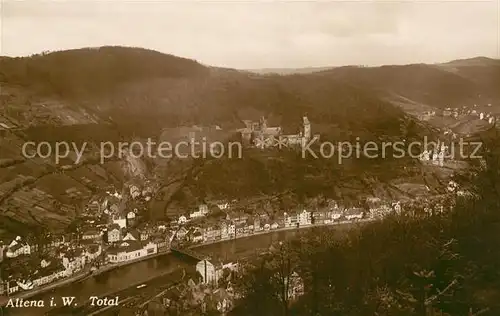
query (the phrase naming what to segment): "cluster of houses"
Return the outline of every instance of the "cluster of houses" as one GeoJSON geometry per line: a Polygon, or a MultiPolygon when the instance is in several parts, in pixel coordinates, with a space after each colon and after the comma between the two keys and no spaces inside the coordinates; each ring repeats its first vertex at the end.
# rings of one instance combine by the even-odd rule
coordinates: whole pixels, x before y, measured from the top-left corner
{"type": "Polygon", "coordinates": [[[61,279],[72,277],[83,277],[94,270],[112,265],[138,260],[156,253],[169,250],[169,240],[164,227],[139,223],[136,216],[139,212],[137,208],[128,209],[123,202],[126,198],[147,200],[152,192],[143,189],[137,197],[137,187],[131,186],[130,191],[121,194],[116,192],[112,193],[108,192],[104,195],[90,200],[83,213],[74,222],[70,231],[56,235],[49,233],[38,238],[17,236],[12,240],[0,240],[0,296],[11,295],[21,291],[35,289],[61,279]]]}
{"type": "MultiPolygon", "coordinates": [[[[343,207],[333,200],[328,201],[327,206],[315,208],[314,210],[300,209],[279,212],[271,216],[265,213],[250,214],[232,211],[231,203],[225,202],[225,217],[221,218],[210,217],[210,214],[204,215],[205,219],[201,221],[198,217],[190,219],[182,214],[177,221],[169,224],[170,230],[170,242],[186,246],[201,243],[208,243],[239,238],[281,229],[294,229],[304,227],[340,224],[381,219],[392,213],[399,214],[409,212],[414,216],[426,215],[443,212],[445,208],[442,201],[449,195],[443,195],[433,199],[386,202],[377,197],[367,198],[364,207],[343,207]]],[[[466,195],[466,191],[460,190],[456,182],[450,181],[447,188],[448,194],[466,195]]],[[[200,209],[205,209],[207,205],[200,205],[200,209]]]]}
{"type": "Polygon", "coordinates": [[[226,315],[234,306],[237,299],[241,296],[233,286],[234,280],[241,275],[238,270],[230,266],[225,268],[221,273],[210,261],[198,263],[206,269],[208,275],[217,271],[220,275],[217,284],[214,279],[213,282],[205,282],[198,272],[197,277],[193,274],[184,272],[183,278],[188,281],[178,283],[172,286],[166,291],[152,299],[145,305],[134,311],[136,315],[191,315],[214,314],[226,315]]]}
{"type": "MultiPolygon", "coordinates": [[[[487,110],[488,109],[479,110],[477,104],[474,104],[472,108],[465,106],[461,108],[451,108],[449,107],[443,110],[443,116],[458,118],[466,116],[474,116],[481,120],[487,121],[488,123],[493,125],[496,123],[497,119],[494,114],[487,110]]],[[[492,105],[488,103],[487,107],[491,107],[492,105]]]]}
{"type": "MultiPolygon", "coordinates": [[[[225,315],[233,309],[241,295],[237,288],[233,287],[239,278],[245,275],[247,267],[251,267],[251,263],[243,264],[232,262],[223,263],[219,260],[213,260],[208,258],[199,261],[196,265],[196,275],[186,278],[188,282],[181,282],[151,301],[142,310],[136,311],[136,315],[163,314],[208,314],[216,311],[222,315],[225,315]]],[[[283,277],[282,281],[287,289],[287,303],[292,304],[304,294],[304,281],[296,271],[292,271],[290,274],[283,277]]],[[[277,249],[271,246],[268,253],[277,249]]]]}
{"type": "Polygon", "coordinates": [[[201,215],[197,216],[180,215],[177,222],[170,223],[171,233],[171,241],[185,245],[188,244],[207,243],[238,238],[280,229],[289,229],[319,225],[327,225],[380,218],[394,211],[400,212],[401,205],[397,203],[390,204],[374,203],[372,208],[352,207],[339,206],[336,201],[330,201],[327,206],[313,210],[299,209],[280,212],[271,216],[264,212],[255,214],[250,214],[233,211],[229,202],[219,204],[225,210],[224,217],[220,218],[211,217],[207,206],[203,204],[199,206],[199,210],[192,212],[201,215]],[[200,217],[205,217],[204,221],[200,221],[200,217]]]}
{"type": "MultiPolygon", "coordinates": [[[[452,108],[450,107],[445,108],[440,114],[444,117],[449,117],[457,119],[460,119],[467,116],[471,116],[476,117],[480,120],[486,121],[489,125],[494,125],[498,122],[498,118],[491,110],[492,104],[490,103],[484,106],[479,106],[475,103],[472,107],[466,106],[452,108]]],[[[419,115],[419,119],[422,120],[427,121],[436,116],[436,110],[429,110],[424,112],[419,115]]]]}
{"type": "MultiPolygon", "coordinates": [[[[224,200],[201,204],[192,212],[182,215],[170,222],[148,223],[141,219],[142,209],[141,204],[133,201],[144,200],[151,192],[132,187],[120,193],[110,193],[90,201],[85,210],[76,220],[70,231],[56,235],[48,234],[43,238],[33,239],[17,236],[11,240],[0,241],[0,295],[11,295],[17,292],[37,288],[64,278],[84,276],[93,271],[137,261],[156,254],[168,252],[173,245],[177,248],[196,244],[209,243],[243,237],[281,229],[294,229],[303,227],[369,220],[383,217],[392,212],[401,212],[402,206],[401,202],[385,203],[374,197],[368,201],[369,207],[343,207],[331,199],[323,206],[312,209],[301,208],[271,213],[254,211],[250,214],[240,210],[234,202],[224,200]],[[123,203],[127,198],[129,203],[123,203]]],[[[202,274],[204,284],[218,281],[218,272],[209,272],[223,270],[227,266],[204,262],[202,274]]],[[[451,186],[449,190],[455,190],[456,186],[451,186]]]]}
{"type": "MultiPolygon", "coordinates": [[[[233,308],[236,300],[240,298],[240,294],[234,290],[231,281],[236,277],[245,273],[243,268],[237,263],[230,262],[225,264],[220,261],[205,259],[200,261],[196,265],[196,271],[201,277],[200,285],[205,288],[214,289],[213,293],[216,294],[216,307],[217,311],[224,314],[233,308]]],[[[289,275],[284,275],[283,280],[286,284],[285,288],[287,289],[287,301],[291,303],[295,302],[298,298],[304,294],[304,281],[296,271],[292,271],[289,275]]]]}
{"type": "Polygon", "coordinates": [[[10,243],[6,245],[2,242],[0,247],[2,254],[0,265],[0,295],[11,295],[17,292],[25,290],[29,290],[46,285],[60,279],[67,278],[84,271],[85,267],[89,264],[96,261],[102,253],[104,247],[99,243],[70,241],[70,239],[63,236],[59,238],[55,238],[46,244],[42,245],[28,242],[22,236],[17,236],[10,243]]]}

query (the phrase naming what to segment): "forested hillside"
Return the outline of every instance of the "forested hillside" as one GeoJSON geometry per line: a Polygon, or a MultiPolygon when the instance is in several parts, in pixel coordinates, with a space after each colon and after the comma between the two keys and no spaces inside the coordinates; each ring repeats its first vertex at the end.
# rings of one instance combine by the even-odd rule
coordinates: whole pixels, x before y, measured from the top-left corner
{"type": "MultiPolygon", "coordinates": [[[[371,68],[347,67],[315,73],[294,74],[286,76],[253,74],[249,72],[205,66],[195,61],[140,48],[102,47],[53,52],[19,58],[0,57],[0,118],[2,138],[0,146],[4,155],[0,164],[0,209],[8,220],[1,222],[33,225],[64,226],[91,196],[111,186],[118,188],[131,178],[120,161],[110,161],[101,166],[95,156],[99,142],[153,138],[158,140],[164,132],[192,126],[218,126],[227,135],[235,136],[234,130],[243,126],[241,120],[268,117],[270,124],[282,125],[286,134],[297,133],[303,114],[308,115],[314,133],[320,133],[323,140],[394,141],[404,139],[421,139],[423,135],[431,135],[435,132],[410,117],[400,108],[387,100],[387,95],[401,95],[438,106],[453,102],[469,101],[470,97],[481,92],[483,98],[493,96],[491,78],[499,79],[495,62],[464,67],[462,63],[445,66],[423,65],[371,68]],[[24,141],[45,141],[88,142],[92,144],[83,165],[73,165],[73,161],[65,161],[70,166],[55,165],[53,159],[27,159],[19,153],[24,141]],[[29,213],[36,207],[39,218],[29,213]]],[[[299,160],[294,153],[262,155],[248,150],[244,159],[211,161],[201,164],[195,178],[182,177],[182,184],[159,193],[150,209],[162,217],[174,198],[187,207],[203,196],[210,196],[247,198],[256,194],[270,194],[274,185],[286,192],[292,190],[292,197],[320,194],[342,198],[355,199],[358,195],[392,190],[392,180],[408,177],[419,185],[424,183],[418,164],[410,159],[352,159],[341,164],[333,160],[299,160]]],[[[156,161],[147,161],[146,177],[153,177],[162,184],[169,183],[172,174],[185,173],[194,168],[190,162],[172,165],[168,170],[156,161]]]]}
{"type": "Polygon", "coordinates": [[[500,185],[498,135],[489,144],[489,151],[485,152],[486,166],[478,171],[472,197],[458,197],[451,211],[443,214],[425,214],[421,209],[417,216],[394,216],[356,229],[345,236],[339,237],[336,229],[319,229],[280,246],[276,245],[270,252],[250,265],[245,276],[237,281],[238,286],[246,295],[237,305],[232,315],[315,315],[364,316],[382,315],[401,316],[479,316],[494,316],[500,314],[500,274],[500,185]],[[295,271],[305,282],[305,294],[296,302],[290,302],[285,294],[288,288],[285,281],[295,271]]]}

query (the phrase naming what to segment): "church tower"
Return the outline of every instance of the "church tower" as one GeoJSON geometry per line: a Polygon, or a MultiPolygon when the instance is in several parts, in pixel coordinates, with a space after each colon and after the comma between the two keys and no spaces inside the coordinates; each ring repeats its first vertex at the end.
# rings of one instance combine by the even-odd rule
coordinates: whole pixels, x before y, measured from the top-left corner
{"type": "Polygon", "coordinates": [[[263,115],[260,120],[260,129],[261,131],[265,131],[267,128],[267,121],[263,115]]]}
{"type": "Polygon", "coordinates": [[[304,130],[303,136],[306,140],[310,140],[311,138],[311,128],[310,123],[306,115],[305,117],[304,115],[303,120],[303,132],[304,130]]]}

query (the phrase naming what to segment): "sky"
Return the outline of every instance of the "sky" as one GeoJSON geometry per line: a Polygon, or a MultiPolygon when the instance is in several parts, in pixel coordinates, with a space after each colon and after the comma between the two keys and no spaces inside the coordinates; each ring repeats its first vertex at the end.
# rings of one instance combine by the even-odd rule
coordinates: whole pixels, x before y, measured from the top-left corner
{"type": "Polygon", "coordinates": [[[358,1],[317,0],[313,1],[285,0],[52,0],[0,0],[0,55],[13,56],[24,56],[45,51],[112,45],[142,47],[192,59],[208,65],[243,69],[320,67],[324,66],[400,64],[427,62],[432,63],[479,56],[500,58],[500,0],[441,1],[358,1]]]}

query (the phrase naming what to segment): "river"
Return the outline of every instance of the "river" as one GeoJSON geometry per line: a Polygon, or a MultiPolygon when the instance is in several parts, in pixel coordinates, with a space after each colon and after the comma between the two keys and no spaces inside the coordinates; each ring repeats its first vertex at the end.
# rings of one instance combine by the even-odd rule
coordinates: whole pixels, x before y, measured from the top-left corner
{"type": "MultiPolygon", "coordinates": [[[[62,305],[59,297],[75,296],[77,304],[84,304],[92,296],[104,296],[128,288],[157,277],[156,284],[160,278],[164,278],[166,273],[177,271],[182,268],[193,269],[193,263],[181,259],[170,253],[107,271],[96,276],[85,279],[75,283],[60,287],[34,297],[29,300],[41,300],[45,301],[45,307],[15,308],[4,308],[3,315],[36,316],[50,312],[49,303],[53,296],[57,305],[62,305]]],[[[266,234],[251,236],[244,238],[207,245],[196,248],[195,251],[224,260],[233,260],[253,255],[268,249],[271,243],[292,238],[302,231],[290,230],[288,231],[278,231],[266,234]]],[[[53,310],[51,315],[61,315],[53,310]]]]}

